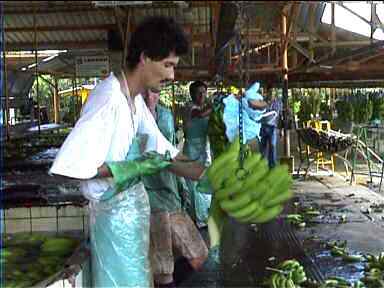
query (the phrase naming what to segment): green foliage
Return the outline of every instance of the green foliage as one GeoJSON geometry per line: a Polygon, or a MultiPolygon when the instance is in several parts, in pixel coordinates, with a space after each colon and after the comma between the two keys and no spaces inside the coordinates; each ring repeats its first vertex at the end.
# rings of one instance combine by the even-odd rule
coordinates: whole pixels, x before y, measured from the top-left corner
{"type": "Polygon", "coordinates": [[[301,101],[294,101],[292,105],[292,111],[295,113],[293,114],[298,114],[301,108],[301,101]]]}
{"type": "MultiPolygon", "coordinates": [[[[33,83],[32,87],[30,92],[33,100],[39,103],[40,107],[46,106],[51,117],[53,120],[53,106],[54,84],[54,77],[51,75],[39,75],[38,80],[33,83]]],[[[71,123],[73,122],[77,114],[76,101],[75,97],[61,97],[60,106],[60,110],[62,115],[62,119],[64,122],[71,123]]],[[[82,78],[76,79],[76,84],[72,79],[66,78],[62,78],[57,80],[58,90],[61,91],[71,89],[75,86],[79,86],[89,84],[93,84],[96,78],[82,78]]]]}
{"type": "Polygon", "coordinates": [[[335,105],[337,111],[338,119],[339,119],[345,122],[350,122],[354,120],[354,108],[351,102],[349,101],[340,100],[336,102],[335,105]]]}
{"type": "Polygon", "coordinates": [[[174,100],[176,106],[183,106],[188,102],[190,101],[189,90],[189,83],[171,83],[165,87],[161,90],[160,95],[159,103],[164,106],[170,109],[174,108],[173,107],[173,101],[174,100]],[[173,99],[173,95],[174,95],[174,99],[173,99]]]}
{"type": "Polygon", "coordinates": [[[311,89],[308,94],[309,102],[311,106],[311,110],[313,115],[318,115],[320,111],[321,100],[321,96],[315,89],[311,89]]]}
{"type": "Polygon", "coordinates": [[[300,109],[298,113],[297,114],[300,121],[301,122],[305,122],[311,119],[312,117],[312,106],[309,101],[308,98],[303,98],[301,101],[300,109]]]}
{"type": "Polygon", "coordinates": [[[304,95],[301,95],[301,97],[300,104],[294,104],[297,106],[293,108],[297,110],[299,106],[300,107],[298,112],[297,113],[300,122],[304,122],[310,120],[314,117],[319,114],[320,110],[321,100],[321,96],[316,89],[309,89],[304,91],[304,95]]]}
{"type": "Polygon", "coordinates": [[[372,104],[372,113],[371,120],[379,120],[384,119],[384,99],[382,98],[377,97],[373,97],[371,98],[372,104]]]}
{"type": "Polygon", "coordinates": [[[365,97],[360,97],[356,99],[353,102],[354,108],[353,106],[354,112],[354,119],[356,123],[366,123],[371,120],[373,109],[372,101],[368,99],[365,97]]]}
{"type": "Polygon", "coordinates": [[[320,105],[320,112],[319,112],[321,120],[332,120],[332,115],[330,107],[326,102],[322,102],[320,105]]]}

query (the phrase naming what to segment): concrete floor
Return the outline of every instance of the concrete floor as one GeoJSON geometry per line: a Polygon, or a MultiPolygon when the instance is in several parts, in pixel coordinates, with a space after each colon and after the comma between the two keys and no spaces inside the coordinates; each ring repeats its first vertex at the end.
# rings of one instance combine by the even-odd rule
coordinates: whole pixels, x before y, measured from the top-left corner
{"type": "MultiPolygon", "coordinates": [[[[384,213],[364,213],[373,204],[384,204],[384,192],[380,194],[373,192],[377,189],[378,178],[374,178],[374,183],[370,183],[367,177],[359,176],[357,182],[365,185],[349,185],[349,177],[345,173],[342,163],[338,162],[335,175],[331,177],[329,171],[320,171],[316,174],[313,168],[307,178],[300,177],[294,180],[295,201],[301,205],[318,207],[322,215],[316,218],[314,223],[299,231],[293,227],[291,232],[285,225],[284,215],[294,212],[292,203],[288,204],[283,214],[275,221],[263,226],[245,225],[230,220],[223,235],[223,246],[220,260],[215,250],[211,252],[211,256],[205,264],[203,271],[192,274],[179,287],[258,287],[266,266],[274,263],[267,263],[268,258],[275,257],[280,261],[292,257],[303,260],[308,264],[306,268],[312,265],[316,266],[324,278],[337,275],[345,276],[353,281],[361,277],[362,265],[348,265],[330,256],[328,252],[322,247],[321,243],[332,240],[347,240],[348,248],[355,253],[368,253],[377,254],[384,251],[384,213]],[[278,233],[279,224],[281,228],[280,235],[272,237],[264,237],[270,229],[274,233],[278,233]],[[346,218],[346,224],[338,221],[344,214],[346,218]],[[292,245],[292,232],[298,244],[292,245]]],[[[6,181],[4,186],[15,184],[37,183],[45,187],[57,184],[40,171],[15,171],[3,173],[6,181]]],[[[207,230],[201,230],[203,236],[207,239],[207,230]]],[[[71,183],[59,183],[70,185],[71,183]]]]}
{"type": "Polygon", "coordinates": [[[342,276],[353,282],[357,280],[363,275],[363,263],[346,264],[338,258],[332,257],[328,250],[324,248],[324,242],[334,240],[347,240],[347,246],[349,251],[354,254],[367,253],[377,254],[384,251],[384,213],[365,213],[372,204],[384,204],[384,197],[366,187],[359,185],[350,186],[343,177],[336,175],[334,176],[310,176],[304,181],[302,177],[294,181],[295,198],[286,208],[285,212],[276,220],[264,226],[245,225],[230,221],[223,236],[222,257],[220,261],[211,257],[207,262],[202,272],[195,273],[187,280],[181,283],[181,287],[260,287],[261,278],[265,272],[265,266],[271,266],[267,259],[274,256],[280,261],[293,257],[306,263],[307,273],[311,265],[316,267],[322,279],[332,276],[342,276]],[[295,213],[292,202],[298,202],[302,206],[311,206],[316,207],[321,211],[321,215],[317,217],[303,229],[291,228],[298,242],[297,246],[289,244],[293,240],[289,230],[284,230],[284,215],[288,213],[295,213]],[[260,233],[272,227],[275,234],[279,232],[279,224],[281,228],[281,235],[270,241],[266,238],[260,237],[260,233]],[[340,223],[341,216],[346,219],[345,223],[340,223]]]}

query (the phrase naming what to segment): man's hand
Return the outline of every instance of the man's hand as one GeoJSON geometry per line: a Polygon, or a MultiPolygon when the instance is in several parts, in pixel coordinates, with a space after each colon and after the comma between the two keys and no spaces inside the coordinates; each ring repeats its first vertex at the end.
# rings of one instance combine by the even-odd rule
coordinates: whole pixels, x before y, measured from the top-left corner
{"type": "Polygon", "coordinates": [[[178,154],[174,159],[168,169],[173,173],[177,175],[178,176],[187,178],[196,181],[200,179],[205,169],[205,166],[196,161],[192,161],[184,155],[182,154],[178,154]]]}
{"type": "Polygon", "coordinates": [[[265,109],[268,105],[267,102],[266,102],[262,100],[248,100],[249,106],[253,109],[257,110],[261,110],[265,109]]]}
{"type": "Polygon", "coordinates": [[[121,191],[126,188],[137,182],[141,176],[146,176],[158,173],[162,170],[171,165],[171,162],[166,160],[159,157],[150,157],[146,159],[127,161],[120,161],[110,162],[106,163],[108,166],[114,179],[117,190],[121,191]]]}

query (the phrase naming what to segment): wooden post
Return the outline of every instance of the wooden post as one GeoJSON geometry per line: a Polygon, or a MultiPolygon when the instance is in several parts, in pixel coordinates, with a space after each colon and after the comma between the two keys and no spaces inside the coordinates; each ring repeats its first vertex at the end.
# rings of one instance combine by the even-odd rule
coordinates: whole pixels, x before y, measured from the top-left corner
{"type": "Polygon", "coordinates": [[[375,31],[375,23],[376,7],[376,3],[371,2],[371,10],[370,27],[370,39],[372,45],[373,43],[373,35],[375,31]]]}
{"type": "Polygon", "coordinates": [[[283,87],[283,109],[284,131],[284,156],[288,158],[290,157],[290,145],[289,130],[287,126],[288,124],[288,68],[287,45],[283,45],[285,41],[286,37],[287,29],[287,18],[283,13],[281,16],[281,42],[282,54],[281,52],[282,58],[282,65],[283,87]]]}
{"type": "Polygon", "coordinates": [[[127,15],[127,23],[126,30],[125,32],[123,41],[124,45],[123,56],[122,63],[122,67],[125,67],[126,63],[126,59],[128,55],[128,48],[130,28],[131,18],[131,9],[128,8],[127,15]]]}
{"type": "Polygon", "coordinates": [[[309,37],[309,47],[308,47],[311,63],[314,59],[314,36],[313,36],[315,33],[315,9],[317,4],[310,4],[309,19],[309,32],[310,30],[309,37]]]}
{"type": "Polygon", "coordinates": [[[54,123],[59,124],[60,122],[60,98],[58,88],[58,82],[57,77],[54,77],[54,123]]]}
{"type": "Polygon", "coordinates": [[[332,54],[333,56],[336,52],[336,35],[335,18],[335,3],[332,2],[331,5],[331,38],[332,54]]]}
{"type": "Polygon", "coordinates": [[[291,56],[292,56],[291,60],[291,64],[290,67],[296,67],[298,62],[297,51],[298,50],[292,50],[291,56]]]}
{"type": "Polygon", "coordinates": [[[336,88],[330,88],[330,106],[331,114],[331,118],[334,119],[334,115],[335,103],[336,92],[336,88]]]}

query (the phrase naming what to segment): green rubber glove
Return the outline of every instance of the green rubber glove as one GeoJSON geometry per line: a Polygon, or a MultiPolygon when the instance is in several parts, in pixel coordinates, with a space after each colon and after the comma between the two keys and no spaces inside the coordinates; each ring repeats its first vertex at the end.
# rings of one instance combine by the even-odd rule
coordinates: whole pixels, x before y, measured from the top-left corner
{"type": "Polygon", "coordinates": [[[171,165],[171,162],[158,155],[150,156],[144,155],[140,160],[128,161],[122,161],[108,162],[107,164],[110,169],[113,176],[115,182],[116,190],[119,192],[137,183],[140,177],[155,174],[171,165]]]}
{"type": "Polygon", "coordinates": [[[213,190],[208,177],[204,172],[204,174],[198,182],[197,187],[197,188],[200,193],[207,194],[213,194],[213,190]]]}

